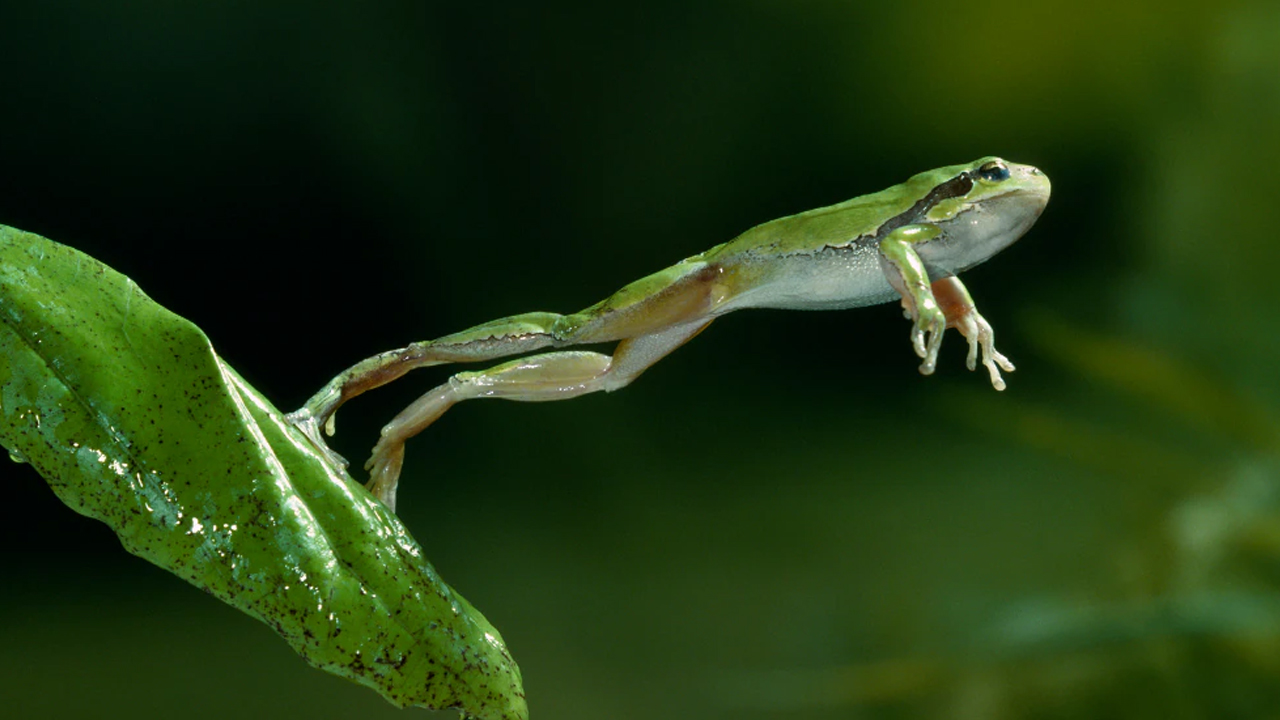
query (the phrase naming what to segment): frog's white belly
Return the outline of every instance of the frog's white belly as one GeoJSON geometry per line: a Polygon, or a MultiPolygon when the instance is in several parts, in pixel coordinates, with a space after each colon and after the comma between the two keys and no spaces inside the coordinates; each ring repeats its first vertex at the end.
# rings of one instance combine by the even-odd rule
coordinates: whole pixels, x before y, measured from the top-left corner
{"type": "MultiPolygon", "coordinates": [[[[826,249],[815,254],[797,254],[769,260],[767,269],[758,284],[727,301],[722,312],[746,308],[767,308],[797,310],[829,310],[854,308],[888,302],[899,297],[884,275],[876,251],[869,247],[855,245],[838,249],[826,249]]],[[[752,262],[746,258],[744,265],[752,262]]]]}

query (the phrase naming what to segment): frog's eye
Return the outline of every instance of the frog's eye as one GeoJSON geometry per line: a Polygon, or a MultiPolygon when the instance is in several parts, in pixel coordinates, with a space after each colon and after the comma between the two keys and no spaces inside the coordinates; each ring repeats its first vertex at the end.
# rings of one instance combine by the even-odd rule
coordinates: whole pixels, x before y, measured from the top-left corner
{"type": "Polygon", "coordinates": [[[979,176],[984,180],[991,182],[999,182],[1008,179],[1010,175],[1009,169],[1001,161],[989,161],[981,166],[978,171],[979,176]]]}

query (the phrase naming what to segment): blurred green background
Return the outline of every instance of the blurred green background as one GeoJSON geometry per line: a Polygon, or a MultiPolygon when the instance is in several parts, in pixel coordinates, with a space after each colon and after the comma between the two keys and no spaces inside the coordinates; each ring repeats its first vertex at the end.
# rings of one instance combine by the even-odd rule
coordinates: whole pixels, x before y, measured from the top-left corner
{"type": "MultiPolygon", "coordinates": [[[[410,444],[400,510],[441,574],[500,628],[522,667],[533,718],[722,718],[1280,718],[1280,334],[1272,276],[1280,260],[1280,4],[1273,2],[648,2],[643,4],[44,1],[0,5],[0,221],[82,249],[130,276],[155,299],[203,327],[224,356],[282,408],[295,408],[334,373],[364,356],[517,312],[584,308],[623,284],[772,218],[881,189],[925,169],[993,154],[1042,167],[1055,183],[1050,207],[1027,238],[964,278],[1018,369],[1001,395],[963,368],[963,342],[949,335],[936,377],[920,378],[900,311],[891,305],[841,313],[750,312],[730,316],[622,392],[553,404],[467,403],[410,444]]],[[[0,510],[0,714],[7,718],[404,717],[372,692],[310,668],[267,628],[121,550],[110,530],[63,507],[28,466],[9,465],[0,510]]],[[[382,422],[446,374],[427,370],[347,406],[336,448],[363,459],[382,422]]]]}

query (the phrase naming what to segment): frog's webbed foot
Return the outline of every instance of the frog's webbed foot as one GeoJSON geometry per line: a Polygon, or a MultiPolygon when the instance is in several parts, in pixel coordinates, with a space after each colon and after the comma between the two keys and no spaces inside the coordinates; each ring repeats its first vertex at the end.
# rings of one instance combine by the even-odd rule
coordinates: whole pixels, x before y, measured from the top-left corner
{"type": "Polygon", "coordinates": [[[982,363],[988,370],[993,387],[997,390],[1004,390],[1006,385],[999,371],[1013,372],[1016,368],[1009,359],[995,349],[993,331],[990,325],[974,308],[952,323],[967,339],[969,346],[966,365],[969,370],[975,370],[978,351],[981,346],[982,363]]]}
{"type": "Polygon", "coordinates": [[[396,494],[405,454],[403,441],[390,441],[384,436],[375,446],[372,455],[364,467],[370,474],[370,480],[364,485],[376,498],[394,512],[396,508],[396,494]]]}
{"type": "MultiPolygon", "coordinates": [[[[380,501],[394,512],[396,507],[396,498],[398,483],[404,460],[406,441],[430,425],[461,397],[458,391],[465,385],[455,377],[422,396],[406,408],[382,428],[379,439],[364,467],[370,474],[370,479],[364,486],[380,501]]],[[[462,378],[473,374],[461,373],[462,378]]],[[[507,365],[520,365],[519,361],[507,365]]]]}
{"type": "Polygon", "coordinates": [[[285,416],[286,420],[300,430],[327,462],[337,468],[344,470],[349,466],[347,460],[328,447],[321,433],[321,427],[326,435],[331,436],[335,433],[335,424],[336,410],[341,401],[340,388],[335,388],[331,383],[310,399],[302,408],[285,416]]]}
{"type": "Polygon", "coordinates": [[[915,352],[923,361],[919,368],[920,374],[931,375],[936,369],[938,353],[948,320],[942,310],[932,303],[911,304],[904,300],[905,315],[914,321],[911,332],[911,341],[915,352]]]}
{"type": "Polygon", "coordinates": [[[1000,371],[1013,372],[1016,368],[1009,359],[994,348],[994,330],[977,310],[968,292],[958,278],[952,277],[933,282],[932,288],[935,296],[947,319],[947,326],[956,328],[967,339],[969,347],[965,365],[970,371],[975,370],[978,354],[981,349],[983,364],[988,370],[993,387],[997,390],[1004,390],[1006,385],[1000,371]]]}

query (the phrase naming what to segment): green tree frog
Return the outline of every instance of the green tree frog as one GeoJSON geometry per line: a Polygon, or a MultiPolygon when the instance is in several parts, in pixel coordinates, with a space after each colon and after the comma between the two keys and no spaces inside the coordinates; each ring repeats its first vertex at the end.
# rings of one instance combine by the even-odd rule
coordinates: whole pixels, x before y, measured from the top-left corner
{"type": "Polygon", "coordinates": [[[719,316],[747,307],[811,310],[856,308],[900,299],[911,324],[911,342],[925,375],[933,373],[944,329],[954,327],[968,340],[967,368],[974,370],[979,352],[997,391],[1005,387],[1000,370],[1014,371],[1012,363],[995,349],[992,331],[956,274],[987,260],[1022,236],[1040,216],[1050,196],[1050,181],[1038,168],[986,157],[973,162],[926,171],[885,190],[761,224],[731,240],[632,283],[598,303],[571,315],[535,312],[498,319],[438,339],[416,343],[366,359],[338,375],[289,417],[330,461],[345,466],[345,461],[326,446],[319,429],[332,436],[335,411],[347,400],[400,377],[412,369],[449,363],[484,361],[541,349],[619,341],[612,355],[567,349],[528,356],[480,371],[458,373],[414,402],[385,426],[366,466],[371,475],[367,488],[393,510],[406,440],[425,429],[457,402],[478,397],[542,402],[623,388],[660,359],[707,328],[719,316]]]}

